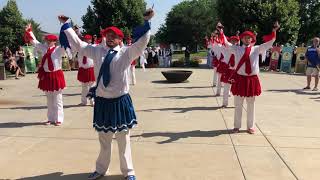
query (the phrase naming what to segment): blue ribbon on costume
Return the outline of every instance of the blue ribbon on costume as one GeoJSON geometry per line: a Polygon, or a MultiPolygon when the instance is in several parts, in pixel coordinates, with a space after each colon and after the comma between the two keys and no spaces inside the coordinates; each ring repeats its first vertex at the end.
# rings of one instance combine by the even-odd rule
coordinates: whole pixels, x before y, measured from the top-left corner
{"type": "Polygon", "coordinates": [[[96,90],[99,84],[101,77],[103,77],[103,84],[106,88],[110,82],[111,77],[110,70],[110,65],[114,57],[117,53],[117,51],[110,49],[103,62],[100,68],[99,74],[97,80],[96,86],[93,87],[89,89],[89,92],[86,97],[90,98],[95,98],[96,96],[96,90]]]}
{"type": "Polygon", "coordinates": [[[145,20],[144,25],[140,26],[137,27],[133,29],[133,36],[134,42],[138,41],[141,37],[147,33],[151,28],[151,23],[149,21],[145,20]]]}
{"type": "Polygon", "coordinates": [[[61,46],[65,48],[64,49],[70,48],[71,50],[71,48],[66,35],[64,31],[69,28],[71,28],[71,24],[69,23],[65,23],[61,28],[60,30],[59,39],[61,46]]]}
{"type": "MultiPolygon", "coordinates": [[[[112,49],[111,48],[106,56],[104,61],[101,67],[101,70],[99,71],[102,71],[103,81],[104,86],[107,87],[109,83],[111,78],[110,69],[110,65],[114,57],[117,53],[118,52],[112,49]]],[[[101,78],[100,72],[99,74],[100,78],[101,78]]]]}

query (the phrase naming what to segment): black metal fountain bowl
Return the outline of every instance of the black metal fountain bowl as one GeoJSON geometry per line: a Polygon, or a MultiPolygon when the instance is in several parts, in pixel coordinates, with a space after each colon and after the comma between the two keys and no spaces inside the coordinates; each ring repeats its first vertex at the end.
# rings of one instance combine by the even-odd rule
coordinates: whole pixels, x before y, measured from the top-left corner
{"type": "Polygon", "coordinates": [[[161,72],[165,78],[166,78],[168,82],[173,83],[180,83],[186,81],[190,76],[193,72],[192,71],[178,70],[170,70],[168,71],[163,71],[161,72]]]}

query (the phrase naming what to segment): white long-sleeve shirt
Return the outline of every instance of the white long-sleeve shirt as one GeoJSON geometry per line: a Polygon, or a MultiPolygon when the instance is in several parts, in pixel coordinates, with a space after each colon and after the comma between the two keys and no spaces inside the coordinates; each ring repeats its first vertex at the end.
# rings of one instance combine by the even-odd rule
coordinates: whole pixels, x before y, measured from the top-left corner
{"type": "MultiPolygon", "coordinates": [[[[150,30],[145,34],[136,42],[129,47],[122,47],[118,46],[112,49],[118,52],[114,57],[110,65],[110,72],[111,78],[108,86],[104,88],[103,81],[103,77],[101,77],[100,81],[97,88],[96,95],[100,97],[109,98],[116,98],[128,93],[129,93],[129,80],[128,73],[132,60],[138,58],[142,54],[148,43],[150,38],[150,30]]],[[[72,28],[67,28],[69,29],[64,30],[72,49],[76,51],[81,52],[89,58],[93,59],[94,63],[95,75],[97,78],[102,64],[110,48],[105,46],[94,46],[80,40],[72,28]]]]}
{"type": "Polygon", "coordinates": [[[79,69],[80,67],[86,69],[93,67],[94,67],[94,60],[88,57],[87,56],[87,60],[86,64],[83,64],[83,59],[85,55],[84,56],[83,52],[80,51],[78,54],[78,59],[79,69]]]}
{"type": "Polygon", "coordinates": [[[216,56],[218,60],[220,59],[221,55],[223,52],[222,48],[222,44],[215,42],[212,44],[211,52],[213,52],[215,56],[216,56]]]}
{"type": "MultiPolygon", "coordinates": [[[[61,70],[62,68],[62,56],[64,56],[66,52],[65,49],[59,46],[56,46],[55,50],[52,52],[51,57],[53,63],[54,69],[53,71],[61,70]]],[[[40,51],[43,56],[46,53],[49,48],[47,44],[43,44],[38,41],[34,35],[33,32],[27,32],[32,36],[33,40],[31,40],[32,45],[35,47],[35,51],[40,51]]],[[[48,67],[48,59],[47,59],[44,64],[43,67],[45,72],[51,72],[48,67]]]]}
{"type": "MultiPolygon", "coordinates": [[[[243,64],[240,68],[237,73],[240,75],[245,76],[250,76],[259,74],[260,70],[259,69],[259,55],[261,54],[265,54],[265,53],[268,49],[272,48],[273,43],[275,42],[276,38],[273,38],[273,39],[267,42],[260,45],[252,46],[250,54],[250,59],[251,69],[252,71],[250,75],[248,75],[245,71],[245,64],[243,64]]],[[[228,43],[227,38],[225,38],[225,42],[227,51],[234,54],[236,58],[235,59],[235,66],[236,68],[245,52],[245,50],[246,46],[244,45],[241,46],[233,45],[229,42],[228,43]]]]}

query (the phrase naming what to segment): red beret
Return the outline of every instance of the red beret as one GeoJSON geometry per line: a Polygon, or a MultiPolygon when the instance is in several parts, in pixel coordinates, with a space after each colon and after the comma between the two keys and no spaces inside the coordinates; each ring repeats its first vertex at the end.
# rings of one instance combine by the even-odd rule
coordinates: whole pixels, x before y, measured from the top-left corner
{"type": "Polygon", "coordinates": [[[92,36],[88,34],[86,35],[82,38],[89,40],[93,39],[92,38],[92,36]]]}
{"type": "Polygon", "coordinates": [[[241,39],[246,36],[250,36],[252,39],[252,43],[256,42],[256,36],[253,32],[249,31],[246,31],[240,34],[240,39],[241,39]]]}
{"type": "Polygon", "coordinates": [[[104,31],[101,32],[104,34],[104,37],[108,31],[109,32],[112,31],[113,32],[117,35],[122,39],[124,38],[124,35],[122,31],[118,28],[114,26],[106,28],[104,31]]]}
{"type": "Polygon", "coordinates": [[[240,40],[239,36],[232,36],[228,39],[231,41],[232,40],[239,42],[237,41],[241,41],[240,40]]]}
{"type": "Polygon", "coordinates": [[[50,41],[57,41],[58,40],[58,36],[57,36],[53,34],[49,34],[45,36],[45,40],[50,41]]]}

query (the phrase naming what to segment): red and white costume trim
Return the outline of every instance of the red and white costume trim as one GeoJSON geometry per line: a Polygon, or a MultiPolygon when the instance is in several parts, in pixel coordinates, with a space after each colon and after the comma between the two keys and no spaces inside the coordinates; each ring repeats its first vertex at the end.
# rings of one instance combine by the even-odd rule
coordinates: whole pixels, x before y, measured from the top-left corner
{"type": "MultiPolygon", "coordinates": [[[[255,96],[259,96],[261,93],[261,88],[260,81],[258,77],[259,71],[259,54],[262,54],[272,47],[273,44],[276,39],[276,32],[271,32],[273,33],[267,37],[268,41],[260,45],[238,46],[233,45],[227,41],[226,37],[224,37],[226,44],[226,49],[237,57],[236,60],[236,68],[234,76],[231,78],[235,81],[232,85],[231,90],[235,98],[235,115],[234,124],[235,128],[241,128],[242,107],[245,98],[247,102],[247,129],[254,129],[255,113],[255,96]]],[[[255,35],[251,32],[247,31],[240,35],[240,39],[245,36],[251,36],[253,40],[252,45],[255,41],[255,35]]]]}
{"type": "MultiPolygon", "coordinates": [[[[58,122],[62,123],[64,119],[63,105],[62,98],[62,91],[66,86],[64,75],[62,69],[62,56],[66,53],[65,49],[59,46],[49,47],[45,44],[41,44],[35,37],[31,29],[30,29],[25,32],[25,41],[32,43],[36,50],[41,52],[43,56],[38,72],[39,83],[38,87],[46,93],[47,99],[48,112],[47,115],[48,121],[53,122],[58,122]]],[[[44,38],[47,40],[52,40],[56,41],[57,37],[54,35],[48,35],[44,38]]]]}

